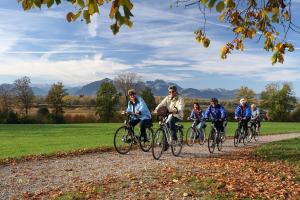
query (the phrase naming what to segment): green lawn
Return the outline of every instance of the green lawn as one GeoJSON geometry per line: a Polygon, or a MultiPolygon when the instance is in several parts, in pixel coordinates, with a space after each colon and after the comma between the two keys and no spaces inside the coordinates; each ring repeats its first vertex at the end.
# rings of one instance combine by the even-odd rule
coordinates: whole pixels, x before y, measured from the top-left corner
{"type": "Polygon", "coordinates": [[[286,140],[271,143],[263,145],[256,149],[255,154],[255,155],[272,161],[279,160],[294,164],[300,168],[300,137],[298,138],[297,138],[286,140]]]}
{"type": "MultiPolygon", "coordinates": [[[[61,151],[68,151],[85,148],[108,147],[113,146],[113,136],[115,129],[122,125],[121,123],[100,123],[98,124],[71,124],[57,125],[53,124],[49,125],[0,125],[0,159],[11,157],[13,158],[17,158],[26,155],[48,154],[61,151]]],[[[300,132],[300,123],[278,123],[264,122],[262,125],[262,134],[296,132],[300,132]]],[[[227,131],[228,135],[233,135],[235,129],[238,124],[232,122],[228,124],[227,131]]],[[[183,123],[186,129],[192,123],[183,123]]]]}

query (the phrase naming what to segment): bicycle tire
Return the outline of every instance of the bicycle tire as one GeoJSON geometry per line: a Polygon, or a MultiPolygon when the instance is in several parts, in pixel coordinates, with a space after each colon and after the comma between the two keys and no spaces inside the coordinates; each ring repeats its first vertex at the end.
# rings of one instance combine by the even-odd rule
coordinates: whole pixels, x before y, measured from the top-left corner
{"type": "Polygon", "coordinates": [[[177,157],[178,156],[179,156],[182,150],[183,142],[183,132],[181,128],[179,128],[179,130],[178,128],[176,132],[177,136],[177,140],[175,144],[171,144],[171,150],[173,155],[177,157]]]}
{"type": "Polygon", "coordinates": [[[223,141],[221,137],[221,133],[216,134],[218,135],[217,138],[218,136],[217,141],[217,145],[218,151],[222,151],[223,141]]]}
{"type": "Polygon", "coordinates": [[[152,154],[154,159],[159,160],[164,150],[166,141],[166,136],[164,132],[160,127],[159,129],[155,130],[157,131],[153,134],[152,145],[152,154]]]}
{"type": "Polygon", "coordinates": [[[121,126],[121,127],[117,129],[114,135],[114,146],[117,152],[121,154],[126,154],[131,150],[133,142],[134,141],[133,134],[127,127],[128,126],[121,126]],[[120,139],[119,137],[120,135],[120,139]],[[129,145],[126,145],[127,144],[129,145]]]}
{"type": "Polygon", "coordinates": [[[195,132],[195,128],[191,127],[189,127],[186,132],[186,142],[187,146],[191,146],[189,147],[193,146],[193,145],[195,141],[196,135],[197,133],[195,132]]]}
{"type": "Polygon", "coordinates": [[[206,137],[205,128],[201,128],[203,135],[202,137],[200,134],[202,133],[199,133],[199,143],[201,145],[203,145],[205,142],[206,137]]]}
{"type": "Polygon", "coordinates": [[[239,139],[240,135],[240,130],[238,129],[236,129],[234,137],[234,146],[237,147],[238,147],[239,140],[240,138],[239,139]]]}
{"type": "Polygon", "coordinates": [[[146,128],[146,133],[148,140],[147,142],[143,141],[140,140],[139,145],[140,143],[140,147],[142,151],[146,152],[150,151],[150,150],[152,147],[153,131],[154,132],[152,128],[146,128]]]}
{"type": "Polygon", "coordinates": [[[214,152],[216,139],[215,136],[215,130],[213,129],[211,129],[208,139],[208,149],[210,153],[213,153],[214,152]]]}

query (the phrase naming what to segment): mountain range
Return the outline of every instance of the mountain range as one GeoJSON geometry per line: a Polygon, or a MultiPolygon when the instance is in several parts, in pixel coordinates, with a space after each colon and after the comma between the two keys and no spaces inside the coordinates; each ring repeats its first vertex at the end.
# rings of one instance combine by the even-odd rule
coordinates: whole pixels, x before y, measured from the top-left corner
{"type": "MultiPolygon", "coordinates": [[[[197,98],[203,98],[207,99],[208,98],[215,97],[221,99],[233,99],[238,89],[233,90],[229,90],[220,88],[214,89],[206,89],[184,88],[177,84],[170,82],[165,82],[167,81],[157,79],[153,81],[139,82],[139,88],[147,87],[151,88],[152,92],[155,96],[166,96],[167,94],[169,85],[176,85],[180,94],[186,97],[197,98]]],[[[88,96],[92,96],[96,95],[97,90],[102,83],[109,82],[114,82],[110,79],[106,78],[101,80],[92,82],[88,84],[82,86],[76,87],[66,87],[67,91],[70,95],[78,96],[81,95],[88,96]]],[[[52,85],[31,85],[35,95],[40,96],[46,96],[51,86],[52,85]]],[[[13,86],[9,84],[2,84],[2,86],[9,87],[13,86]]]]}

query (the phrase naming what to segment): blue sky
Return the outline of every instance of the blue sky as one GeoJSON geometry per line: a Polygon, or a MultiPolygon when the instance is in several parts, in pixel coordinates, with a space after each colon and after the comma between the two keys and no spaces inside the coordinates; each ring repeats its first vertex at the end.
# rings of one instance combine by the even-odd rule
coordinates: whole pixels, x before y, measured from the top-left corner
{"type": "MultiPolygon", "coordinates": [[[[265,51],[254,41],[248,41],[244,52],[232,52],[226,61],[220,59],[220,48],[233,37],[228,26],[217,21],[217,15],[214,11],[208,16],[207,27],[207,34],[211,41],[211,46],[207,50],[195,41],[193,32],[203,25],[201,14],[197,9],[192,7],[185,9],[183,7],[170,9],[171,0],[156,0],[134,1],[134,26],[130,29],[124,26],[116,37],[112,35],[110,28],[111,21],[108,17],[108,7],[102,8],[100,16],[93,17],[91,24],[87,25],[83,22],[67,23],[65,17],[66,13],[73,10],[65,3],[61,7],[24,12],[16,0],[0,0],[0,83],[11,83],[17,78],[25,75],[31,77],[33,84],[49,84],[60,81],[69,86],[77,86],[107,77],[114,78],[116,74],[129,71],[138,73],[145,80],[161,79],[178,83],[183,87],[191,87],[200,89],[207,88],[220,88],[233,89],[238,88],[242,85],[252,88],[257,92],[263,90],[266,84],[276,81],[288,81],[292,83],[297,96],[300,96],[300,80],[299,39],[300,35],[290,32],[289,39],[295,43],[296,52],[286,54],[284,64],[271,65],[271,54],[265,51]]],[[[300,0],[294,0],[293,11],[300,10],[300,0]]],[[[294,21],[300,17],[299,12],[293,12],[294,21]]]]}

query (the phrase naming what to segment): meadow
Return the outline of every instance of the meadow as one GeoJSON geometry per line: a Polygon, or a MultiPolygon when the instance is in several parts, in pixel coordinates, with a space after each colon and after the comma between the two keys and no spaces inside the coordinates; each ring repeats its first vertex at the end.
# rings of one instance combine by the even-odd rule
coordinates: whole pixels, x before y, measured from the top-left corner
{"type": "MultiPolygon", "coordinates": [[[[0,159],[11,158],[19,158],[23,156],[45,154],[50,154],[58,152],[65,152],[82,149],[91,149],[101,147],[113,147],[113,139],[114,131],[123,123],[94,123],[92,124],[20,124],[8,125],[0,124],[0,159]]],[[[263,122],[262,125],[261,134],[272,134],[296,132],[300,132],[300,123],[269,122],[263,122]]],[[[227,126],[227,135],[232,136],[237,126],[237,122],[229,122],[227,126]]],[[[192,123],[184,122],[185,131],[192,123]]],[[[208,125],[207,134],[210,128],[208,125]]]]}

